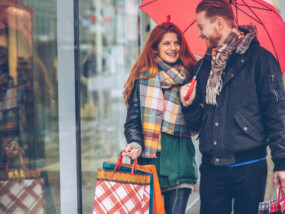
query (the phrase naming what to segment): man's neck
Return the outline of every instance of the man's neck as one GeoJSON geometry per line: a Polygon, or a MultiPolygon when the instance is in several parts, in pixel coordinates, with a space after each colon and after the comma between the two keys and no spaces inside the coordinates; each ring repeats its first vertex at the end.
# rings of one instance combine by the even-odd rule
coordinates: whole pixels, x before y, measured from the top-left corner
{"type": "Polygon", "coordinates": [[[231,28],[225,28],[223,32],[222,31],[222,36],[218,45],[216,46],[218,47],[222,46],[224,43],[224,42],[228,37],[232,30],[231,28]]]}

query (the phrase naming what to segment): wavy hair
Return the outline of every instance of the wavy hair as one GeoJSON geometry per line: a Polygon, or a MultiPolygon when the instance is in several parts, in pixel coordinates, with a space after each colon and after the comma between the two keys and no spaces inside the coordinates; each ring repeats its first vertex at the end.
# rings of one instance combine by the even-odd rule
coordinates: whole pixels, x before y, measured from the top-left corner
{"type": "Polygon", "coordinates": [[[217,16],[221,16],[222,17],[226,20],[228,21],[229,25],[233,26],[234,24],[234,14],[231,5],[228,0],[202,0],[198,5],[196,9],[196,12],[197,14],[201,12],[205,11],[205,15],[206,17],[211,19],[211,22],[214,22],[216,20],[217,16]]]}
{"type": "Polygon", "coordinates": [[[158,50],[158,46],[164,35],[171,32],[176,34],[178,39],[180,43],[180,47],[179,58],[189,76],[191,76],[190,72],[197,62],[197,61],[193,54],[192,54],[183,34],[177,26],[172,23],[168,22],[169,23],[163,23],[155,27],[152,31],[148,39],[142,52],[135,63],[132,69],[129,77],[125,84],[123,93],[125,101],[126,106],[128,107],[128,103],[131,93],[133,89],[135,80],[140,78],[139,75],[143,72],[147,71],[151,72],[150,76],[145,78],[149,78],[156,75],[157,69],[149,69],[152,68],[157,68],[157,63],[156,65],[155,59],[158,50]]]}

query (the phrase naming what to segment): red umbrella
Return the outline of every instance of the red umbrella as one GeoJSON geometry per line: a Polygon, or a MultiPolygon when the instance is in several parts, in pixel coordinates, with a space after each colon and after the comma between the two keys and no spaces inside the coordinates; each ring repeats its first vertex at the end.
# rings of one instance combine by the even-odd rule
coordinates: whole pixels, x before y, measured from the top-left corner
{"type": "MultiPolygon", "coordinates": [[[[285,32],[285,22],[273,5],[262,0],[229,0],[232,6],[235,15],[236,23],[239,25],[247,25],[251,23],[255,25],[258,31],[257,36],[259,41],[263,47],[272,52],[280,64],[282,72],[283,74],[285,70],[285,42],[284,38],[285,32]]],[[[183,32],[193,53],[199,56],[204,56],[206,49],[206,43],[202,39],[198,38],[198,29],[196,25],[196,15],[195,10],[198,4],[202,0],[144,0],[140,6],[140,9],[146,13],[158,24],[165,22],[170,21],[177,25],[183,32]]]]}

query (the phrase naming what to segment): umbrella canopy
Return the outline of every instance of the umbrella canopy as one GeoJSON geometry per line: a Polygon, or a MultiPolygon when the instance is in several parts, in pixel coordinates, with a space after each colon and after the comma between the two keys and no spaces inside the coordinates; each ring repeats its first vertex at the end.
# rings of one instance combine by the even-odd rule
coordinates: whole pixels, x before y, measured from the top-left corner
{"type": "MultiPolygon", "coordinates": [[[[229,0],[232,6],[235,16],[235,20],[238,25],[247,25],[251,23],[257,27],[257,37],[262,46],[271,52],[279,62],[283,74],[285,70],[285,42],[284,38],[285,32],[285,22],[272,4],[268,3],[263,0],[229,0]]],[[[206,43],[200,38],[198,38],[198,29],[196,25],[196,15],[195,10],[198,4],[202,0],[144,0],[139,8],[150,16],[157,24],[170,21],[177,25],[182,31],[193,53],[199,56],[204,56],[206,49],[206,43]]]]}
{"type": "Polygon", "coordinates": [[[274,6],[273,2],[271,1],[273,0],[262,0],[264,1],[268,3],[269,3],[274,6]]]}

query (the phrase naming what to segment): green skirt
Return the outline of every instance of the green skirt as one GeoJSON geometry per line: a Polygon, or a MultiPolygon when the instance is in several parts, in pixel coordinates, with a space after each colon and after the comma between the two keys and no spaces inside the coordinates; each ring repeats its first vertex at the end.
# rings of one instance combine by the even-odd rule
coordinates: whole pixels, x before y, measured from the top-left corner
{"type": "Polygon", "coordinates": [[[157,172],[161,189],[165,189],[169,188],[178,184],[187,183],[196,183],[198,176],[198,172],[196,163],[195,158],[195,148],[192,141],[190,137],[181,137],[162,133],[161,140],[162,151],[157,152],[157,158],[146,158],[140,157],[137,162],[141,165],[155,165],[157,172]]]}

